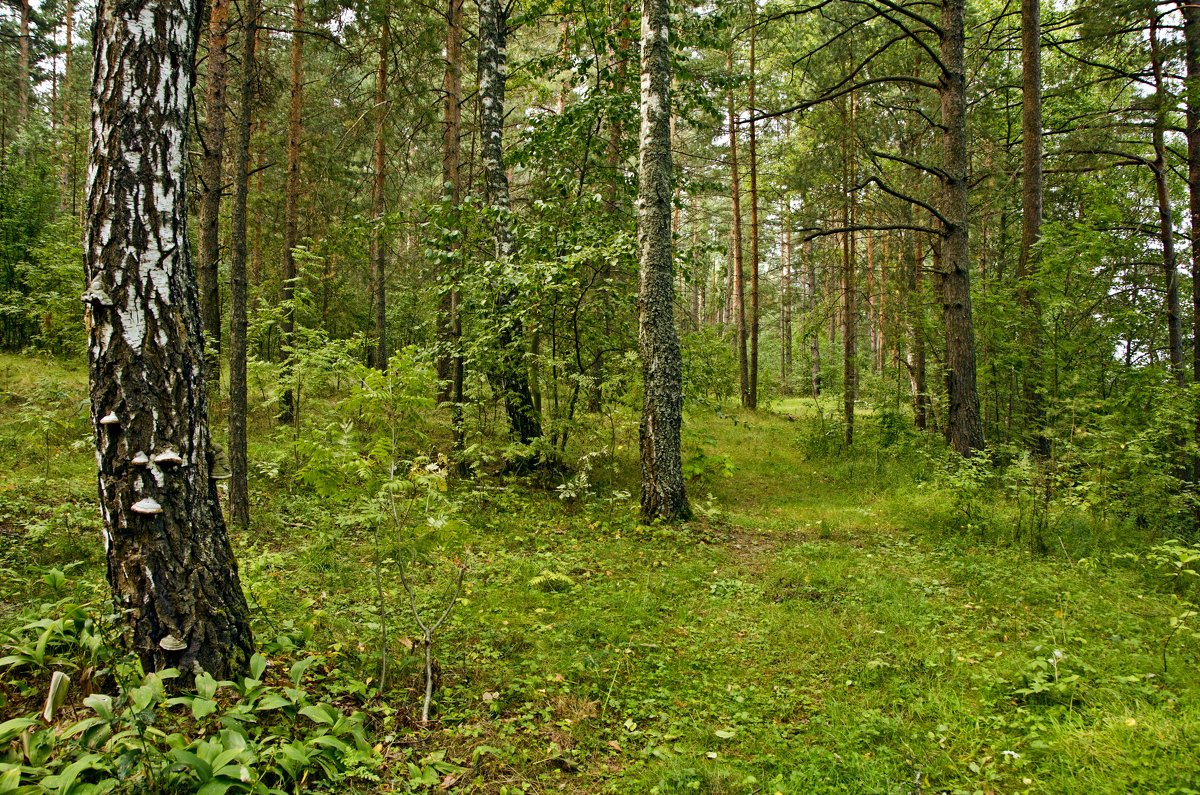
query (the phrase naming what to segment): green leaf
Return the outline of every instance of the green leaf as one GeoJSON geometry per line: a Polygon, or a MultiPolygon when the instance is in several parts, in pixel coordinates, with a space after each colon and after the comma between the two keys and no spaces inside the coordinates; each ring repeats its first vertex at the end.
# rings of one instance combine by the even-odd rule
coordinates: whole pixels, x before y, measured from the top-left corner
{"type": "Polygon", "coordinates": [[[301,709],[299,714],[309,718],[319,725],[333,725],[336,720],[336,713],[332,708],[327,705],[322,704],[320,705],[311,705],[301,709]]]}
{"type": "Polygon", "coordinates": [[[16,790],[20,783],[21,771],[19,766],[14,766],[2,775],[0,775],[0,793],[10,793],[16,790]]]}
{"type": "Polygon", "coordinates": [[[309,656],[296,662],[289,668],[289,675],[294,687],[299,688],[301,679],[304,673],[311,665],[317,661],[317,657],[309,656]]]}
{"type": "Polygon", "coordinates": [[[292,705],[293,702],[278,693],[270,693],[263,697],[258,703],[255,708],[256,712],[266,711],[292,705]]]}
{"type": "Polygon", "coordinates": [[[202,719],[216,711],[218,709],[218,705],[216,701],[206,698],[197,698],[192,701],[191,708],[193,716],[198,720],[202,719]]]}
{"type": "Polygon", "coordinates": [[[194,771],[202,783],[209,781],[212,777],[212,769],[210,765],[194,753],[185,749],[173,749],[169,754],[180,763],[194,771]]]}
{"type": "Polygon", "coordinates": [[[261,681],[262,675],[267,667],[267,660],[261,654],[255,653],[250,660],[250,672],[252,678],[261,681]]]}
{"type": "Polygon", "coordinates": [[[197,795],[223,795],[233,786],[234,782],[227,781],[219,779],[212,779],[204,784],[197,792],[197,795]]]}
{"type": "Polygon", "coordinates": [[[93,694],[88,696],[83,700],[83,704],[95,711],[98,716],[107,720],[112,720],[114,716],[113,707],[113,701],[111,697],[105,694],[93,694]]]}
{"type": "Polygon", "coordinates": [[[7,742],[17,737],[21,734],[28,728],[39,725],[39,721],[32,718],[14,718],[0,724],[0,743],[7,742]]]}

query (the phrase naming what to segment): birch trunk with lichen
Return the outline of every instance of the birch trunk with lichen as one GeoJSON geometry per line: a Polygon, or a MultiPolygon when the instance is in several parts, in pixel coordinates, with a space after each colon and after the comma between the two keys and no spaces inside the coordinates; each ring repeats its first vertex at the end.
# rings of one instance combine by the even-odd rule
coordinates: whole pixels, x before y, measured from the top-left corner
{"type": "MultiPolygon", "coordinates": [[[[512,282],[504,272],[514,266],[515,240],[511,226],[509,184],[503,161],[503,134],[507,63],[507,17],[498,0],[481,0],[479,7],[479,84],[482,149],[487,199],[493,218],[497,280],[501,285],[512,282]]],[[[497,385],[502,391],[507,415],[513,432],[523,445],[542,436],[540,417],[534,405],[524,358],[524,329],[522,320],[515,307],[518,292],[512,286],[503,286],[496,300],[494,321],[498,324],[493,374],[497,385]]]]}
{"type": "Polygon", "coordinates": [[[92,138],[89,168],[85,266],[89,285],[83,297],[89,333],[90,395],[108,576],[117,607],[127,615],[133,647],[148,671],[178,667],[188,680],[200,668],[223,680],[245,671],[253,646],[247,608],[213,482],[198,296],[187,242],[185,168],[196,29],[199,18],[194,0],[148,0],[131,4],[100,0],[93,43],[92,138]]]}
{"type": "Polygon", "coordinates": [[[639,143],[638,236],[639,258],[639,345],[643,369],[644,395],[640,434],[641,476],[641,509],[644,520],[676,520],[690,518],[691,512],[685,493],[681,456],[682,390],[682,358],[674,316],[674,294],[672,216],[672,158],[670,146],[670,101],[671,76],[669,30],[669,0],[643,0],[641,26],[641,125],[639,143]]]}

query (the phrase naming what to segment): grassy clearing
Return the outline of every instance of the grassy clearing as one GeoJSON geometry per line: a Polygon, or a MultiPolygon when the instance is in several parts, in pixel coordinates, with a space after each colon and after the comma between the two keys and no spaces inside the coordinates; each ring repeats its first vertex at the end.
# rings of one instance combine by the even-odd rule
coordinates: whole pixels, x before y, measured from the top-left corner
{"type": "MultiPolygon", "coordinates": [[[[259,437],[255,531],[235,543],[255,610],[258,636],[284,658],[295,641],[320,656],[321,685],[337,703],[362,709],[384,760],[379,783],[359,782],[360,791],[436,791],[453,769],[453,790],[474,792],[799,793],[1032,792],[1200,792],[1200,644],[1188,634],[1169,635],[1183,604],[1170,582],[1103,551],[1081,560],[1069,552],[1079,539],[1064,534],[1046,555],[1033,555],[1004,525],[1016,516],[996,494],[963,500],[939,453],[917,438],[864,419],[854,452],[841,449],[839,428],[817,418],[813,401],[788,401],[756,414],[697,411],[687,417],[691,494],[703,518],[683,528],[641,526],[636,520],[632,420],[623,417],[617,467],[602,466],[573,500],[556,491],[489,477],[450,492],[424,522],[429,494],[412,498],[403,541],[422,606],[435,612],[452,571],[446,551],[467,549],[470,569],[460,603],[436,643],[439,685],[433,726],[419,727],[420,651],[398,577],[398,539],[347,489],[321,497],[290,477],[285,435],[259,437]],[[382,699],[377,694],[383,627],[388,630],[389,683],[382,699]]],[[[104,602],[80,370],[8,357],[0,361],[5,411],[36,405],[47,389],[70,395],[51,407],[58,418],[49,448],[36,415],[0,430],[1,619],[6,627],[64,587],[79,601],[104,602]],[[69,584],[55,587],[39,578],[49,567],[69,568],[69,584]]],[[[17,712],[43,695],[41,673],[5,683],[0,710],[17,712]]]]}

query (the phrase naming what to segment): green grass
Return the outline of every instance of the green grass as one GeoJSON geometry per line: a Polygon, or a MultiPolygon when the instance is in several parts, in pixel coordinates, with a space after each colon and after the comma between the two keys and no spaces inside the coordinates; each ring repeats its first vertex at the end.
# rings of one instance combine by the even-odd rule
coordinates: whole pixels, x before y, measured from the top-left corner
{"type": "MultiPolygon", "coordinates": [[[[487,477],[451,492],[451,521],[436,529],[414,521],[403,530],[421,603],[434,612],[454,567],[446,558],[468,548],[469,571],[461,601],[435,643],[440,682],[433,726],[417,726],[419,664],[403,640],[416,634],[398,578],[394,533],[384,528],[380,551],[392,680],[383,699],[372,696],[380,653],[375,528],[353,489],[322,499],[291,482],[287,468],[255,478],[255,532],[235,540],[261,640],[311,624],[310,649],[330,654],[328,686],[364,709],[387,762],[380,791],[422,791],[408,768],[437,751],[466,768],[454,791],[655,793],[1190,792],[1200,791],[1200,644],[1186,632],[1172,638],[1163,672],[1163,644],[1181,600],[1149,573],[1100,550],[1085,560],[1063,553],[1076,539],[1035,556],[1007,530],[1013,515],[996,495],[981,497],[989,522],[971,528],[936,445],[863,415],[854,452],[842,449],[831,399],[818,420],[812,401],[790,400],[754,414],[694,412],[687,417],[688,452],[698,476],[689,487],[703,518],[683,527],[642,526],[636,519],[635,482],[633,418],[623,417],[615,479],[600,466],[589,497],[561,501],[553,490],[487,477]]],[[[38,578],[43,568],[79,562],[68,587],[100,600],[104,572],[92,502],[91,453],[68,438],[88,430],[84,422],[51,447],[51,478],[44,478],[35,429],[9,426],[0,432],[0,532],[4,533],[3,619],[49,594],[38,578]]],[[[0,358],[0,384],[10,405],[24,405],[36,386],[28,360],[0,358]]],[[[287,462],[285,442],[263,429],[255,456],[287,462]]],[[[41,374],[82,395],[83,374],[54,364],[41,374]]]]}

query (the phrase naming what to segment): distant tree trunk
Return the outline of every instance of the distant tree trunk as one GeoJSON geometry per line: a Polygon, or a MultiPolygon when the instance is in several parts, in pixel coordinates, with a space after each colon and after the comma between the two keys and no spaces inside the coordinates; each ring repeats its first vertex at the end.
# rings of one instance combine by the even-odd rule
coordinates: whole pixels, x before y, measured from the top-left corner
{"type": "Polygon", "coordinates": [[[940,57],[946,71],[941,80],[941,114],[944,176],[941,213],[945,219],[940,266],[937,273],[942,300],[947,352],[945,365],[947,388],[946,436],[951,447],[961,455],[969,456],[984,446],[984,438],[977,387],[975,345],[970,288],[969,223],[969,162],[967,148],[965,48],[965,0],[942,0],[940,57]]]}
{"type": "Polygon", "coordinates": [[[20,0],[19,11],[20,16],[19,25],[18,60],[17,78],[18,82],[18,121],[21,129],[25,128],[29,119],[31,84],[31,41],[30,26],[31,8],[29,0],[20,0]]]}
{"type": "Polygon", "coordinates": [[[283,371],[284,390],[281,397],[280,424],[291,424],[295,418],[295,398],[291,385],[294,378],[290,348],[295,327],[295,283],[297,272],[294,251],[299,241],[299,203],[301,168],[303,89],[303,50],[304,0],[293,0],[292,29],[290,47],[290,85],[283,243],[283,265],[281,297],[284,307],[281,328],[281,344],[284,349],[285,365],[283,371]]]}
{"type": "Polygon", "coordinates": [[[1025,353],[1029,358],[1029,366],[1023,376],[1023,399],[1031,450],[1037,457],[1048,458],[1050,450],[1043,426],[1045,417],[1040,380],[1041,341],[1040,324],[1040,302],[1032,280],[1037,270],[1038,256],[1036,246],[1040,240],[1043,211],[1042,123],[1040,34],[1040,0],[1022,0],[1022,149],[1023,157],[1022,208],[1022,237],[1017,272],[1018,289],[1017,298],[1023,315],[1021,324],[1025,353]]]}
{"type": "MultiPolygon", "coordinates": [[[[443,84],[444,94],[442,166],[443,195],[449,202],[453,225],[458,225],[458,208],[461,201],[461,178],[460,174],[462,22],[463,0],[449,0],[447,5],[446,58],[443,84]]],[[[440,350],[436,366],[439,380],[439,403],[450,403],[457,449],[462,447],[462,435],[463,363],[459,350],[460,324],[458,313],[457,267],[451,267],[450,272],[441,275],[447,283],[440,301],[438,327],[440,350]]],[[[452,244],[454,252],[458,250],[458,242],[452,244]]]]}
{"type": "Polygon", "coordinates": [[[1173,378],[1180,387],[1185,386],[1181,310],[1179,292],[1177,260],[1174,243],[1174,222],[1170,199],[1168,176],[1169,168],[1164,137],[1170,101],[1164,84],[1163,61],[1158,35],[1159,17],[1156,9],[1151,14],[1149,29],[1155,87],[1156,111],[1152,135],[1154,155],[1153,168],[1160,222],[1160,239],[1163,255],[1163,268],[1166,292],[1167,323],[1170,367],[1173,378]]]}
{"type": "MultiPolygon", "coordinates": [[[[843,233],[842,292],[843,382],[843,415],[845,426],[845,444],[850,447],[853,443],[858,374],[857,345],[857,264],[856,235],[853,230],[843,233]]],[[[855,178],[855,122],[856,104],[852,93],[848,101],[848,108],[843,117],[846,131],[843,149],[843,227],[852,230],[857,223],[856,195],[853,189],[855,178]]]]}
{"type": "Polygon", "coordinates": [[[682,360],[674,317],[673,243],[671,234],[672,162],[670,135],[671,97],[671,70],[669,32],[669,0],[643,0],[641,20],[641,127],[639,145],[638,239],[639,249],[639,345],[643,368],[644,396],[640,433],[641,473],[641,511],[644,520],[684,520],[691,517],[682,474],[681,443],[682,403],[682,360]]]}
{"type": "Polygon", "coordinates": [[[782,253],[783,266],[781,280],[781,390],[784,395],[791,395],[792,365],[792,281],[793,261],[791,215],[791,199],[785,195],[783,217],[784,235],[782,253]]]}
{"type": "Polygon", "coordinates": [[[755,116],[756,44],[757,35],[756,22],[756,10],[757,0],[750,0],[750,36],[748,97],[749,113],[749,153],[751,220],[751,291],[749,376],[747,408],[757,409],[757,394],[760,314],[759,271],[760,267],[759,256],[760,231],[758,214],[757,161],[755,116]]]}
{"type": "Polygon", "coordinates": [[[387,96],[389,75],[390,27],[386,17],[383,22],[379,45],[379,56],[375,89],[375,126],[372,163],[373,167],[371,206],[372,224],[369,255],[372,272],[374,320],[376,346],[373,356],[373,365],[383,372],[387,369],[388,350],[386,336],[386,252],[383,237],[384,211],[384,191],[386,183],[386,159],[385,140],[387,116],[387,96]]]}
{"type": "Polygon", "coordinates": [[[922,431],[927,428],[928,399],[926,380],[926,361],[924,327],[924,311],[921,276],[923,265],[923,255],[920,244],[915,235],[911,233],[909,247],[911,259],[908,270],[908,304],[910,328],[910,349],[909,368],[912,387],[912,394],[915,426],[922,431]]]}
{"type": "Polygon", "coordinates": [[[511,278],[506,273],[513,265],[515,242],[511,227],[508,178],[503,163],[503,132],[507,61],[507,18],[499,0],[480,0],[479,91],[482,105],[481,118],[482,151],[486,178],[487,200],[495,214],[494,228],[497,281],[502,285],[496,302],[497,346],[494,374],[503,395],[510,426],[522,445],[542,436],[540,417],[536,411],[529,387],[527,369],[524,363],[524,332],[522,320],[515,306],[518,295],[516,288],[504,284],[511,278]]]}
{"type": "Polygon", "coordinates": [[[218,389],[220,384],[221,312],[219,262],[220,258],[219,224],[224,175],[223,165],[226,130],[226,104],[228,41],[230,0],[211,0],[209,19],[207,65],[208,74],[205,95],[205,132],[202,151],[199,217],[200,231],[197,271],[200,295],[201,316],[206,345],[210,353],[207,368],[208,379],[218,389]]]}
{"type": "Polygon", "coordinates": [[[244,26],[242,36],[242,74],[240,92],[240,115],[238,121],[238,137],[234,166],[235,195],[231,216],[231,312],[230,339],[229,452],[231,476],[229,493],[231,520],[235,527],[245,530],[249,524],[247,440],[247,212],[251,132],[254,103],[255,54],[260,0],[249,0],[244,10],[244,26]]]}
{"type": "MultiPolygon", "coordinates": [[[[822,387],[820,351],[820,334],[814,322],[812,330],[808,332],[810,355],[810,380],[812,395],[815,399],[820,396],[822,387]]],[[[818,295],[818,283],[815,260],[811,250],[811,243],[805,243],[803,254],[808,297],[809,301],[808,306],[810,313],[815,313],[819,306],[818,295]]]]}
{"type": "MultiPolygon", "coordinates": [[[[747,350],[747,328],[745,306],[745,284],[743,258],[743,241],[741,221],[741,199],[737,147],[737,114],[733,90],[730,89],[728,99],[732,225],[732,305],[736,327],[736,344],[739,368],[740,403],[744,407],[749,407],[750,396],[749,369],[747,350]]],[[[732,74],[734,62],[733,53],[735,44],[731,41],[727,64],[728,71],[732,74]]]]}
{"type": "Polygon", "coordinates": [[[243,675],[254,649],[247,610],[213,480],[199,304],[187,242],[186,167],[198,16],[194,0],[153,0],[141,6],[99,0],[93,39],[92,137],[85,250],[92,420],[98,463],[98,485],[108,577],[117,606],[132,626],[132,645],[146,670],[180,669],[185,685],[200,668],[223,680],[243,675]],[[162,88],[158,92],[142,90],[147,83],[162,88]]]}
{"type": "MultiPolygon", "coordinates": [[[[68,92],[72,73],[73,51],[74,0],[67,0],[64,14],[65,22],[64,67],[62,82],[64,96],[60,106],[60,125],[67,136],[73,137],[71,107],[71,103],[68,92]]],[[[59,178],[60,198],[59,207],[61,212],[74,214],[72,190],[73,184],[73,160],[71,148],[64,144],[60,150],[61,168],[59,178]]]]}

